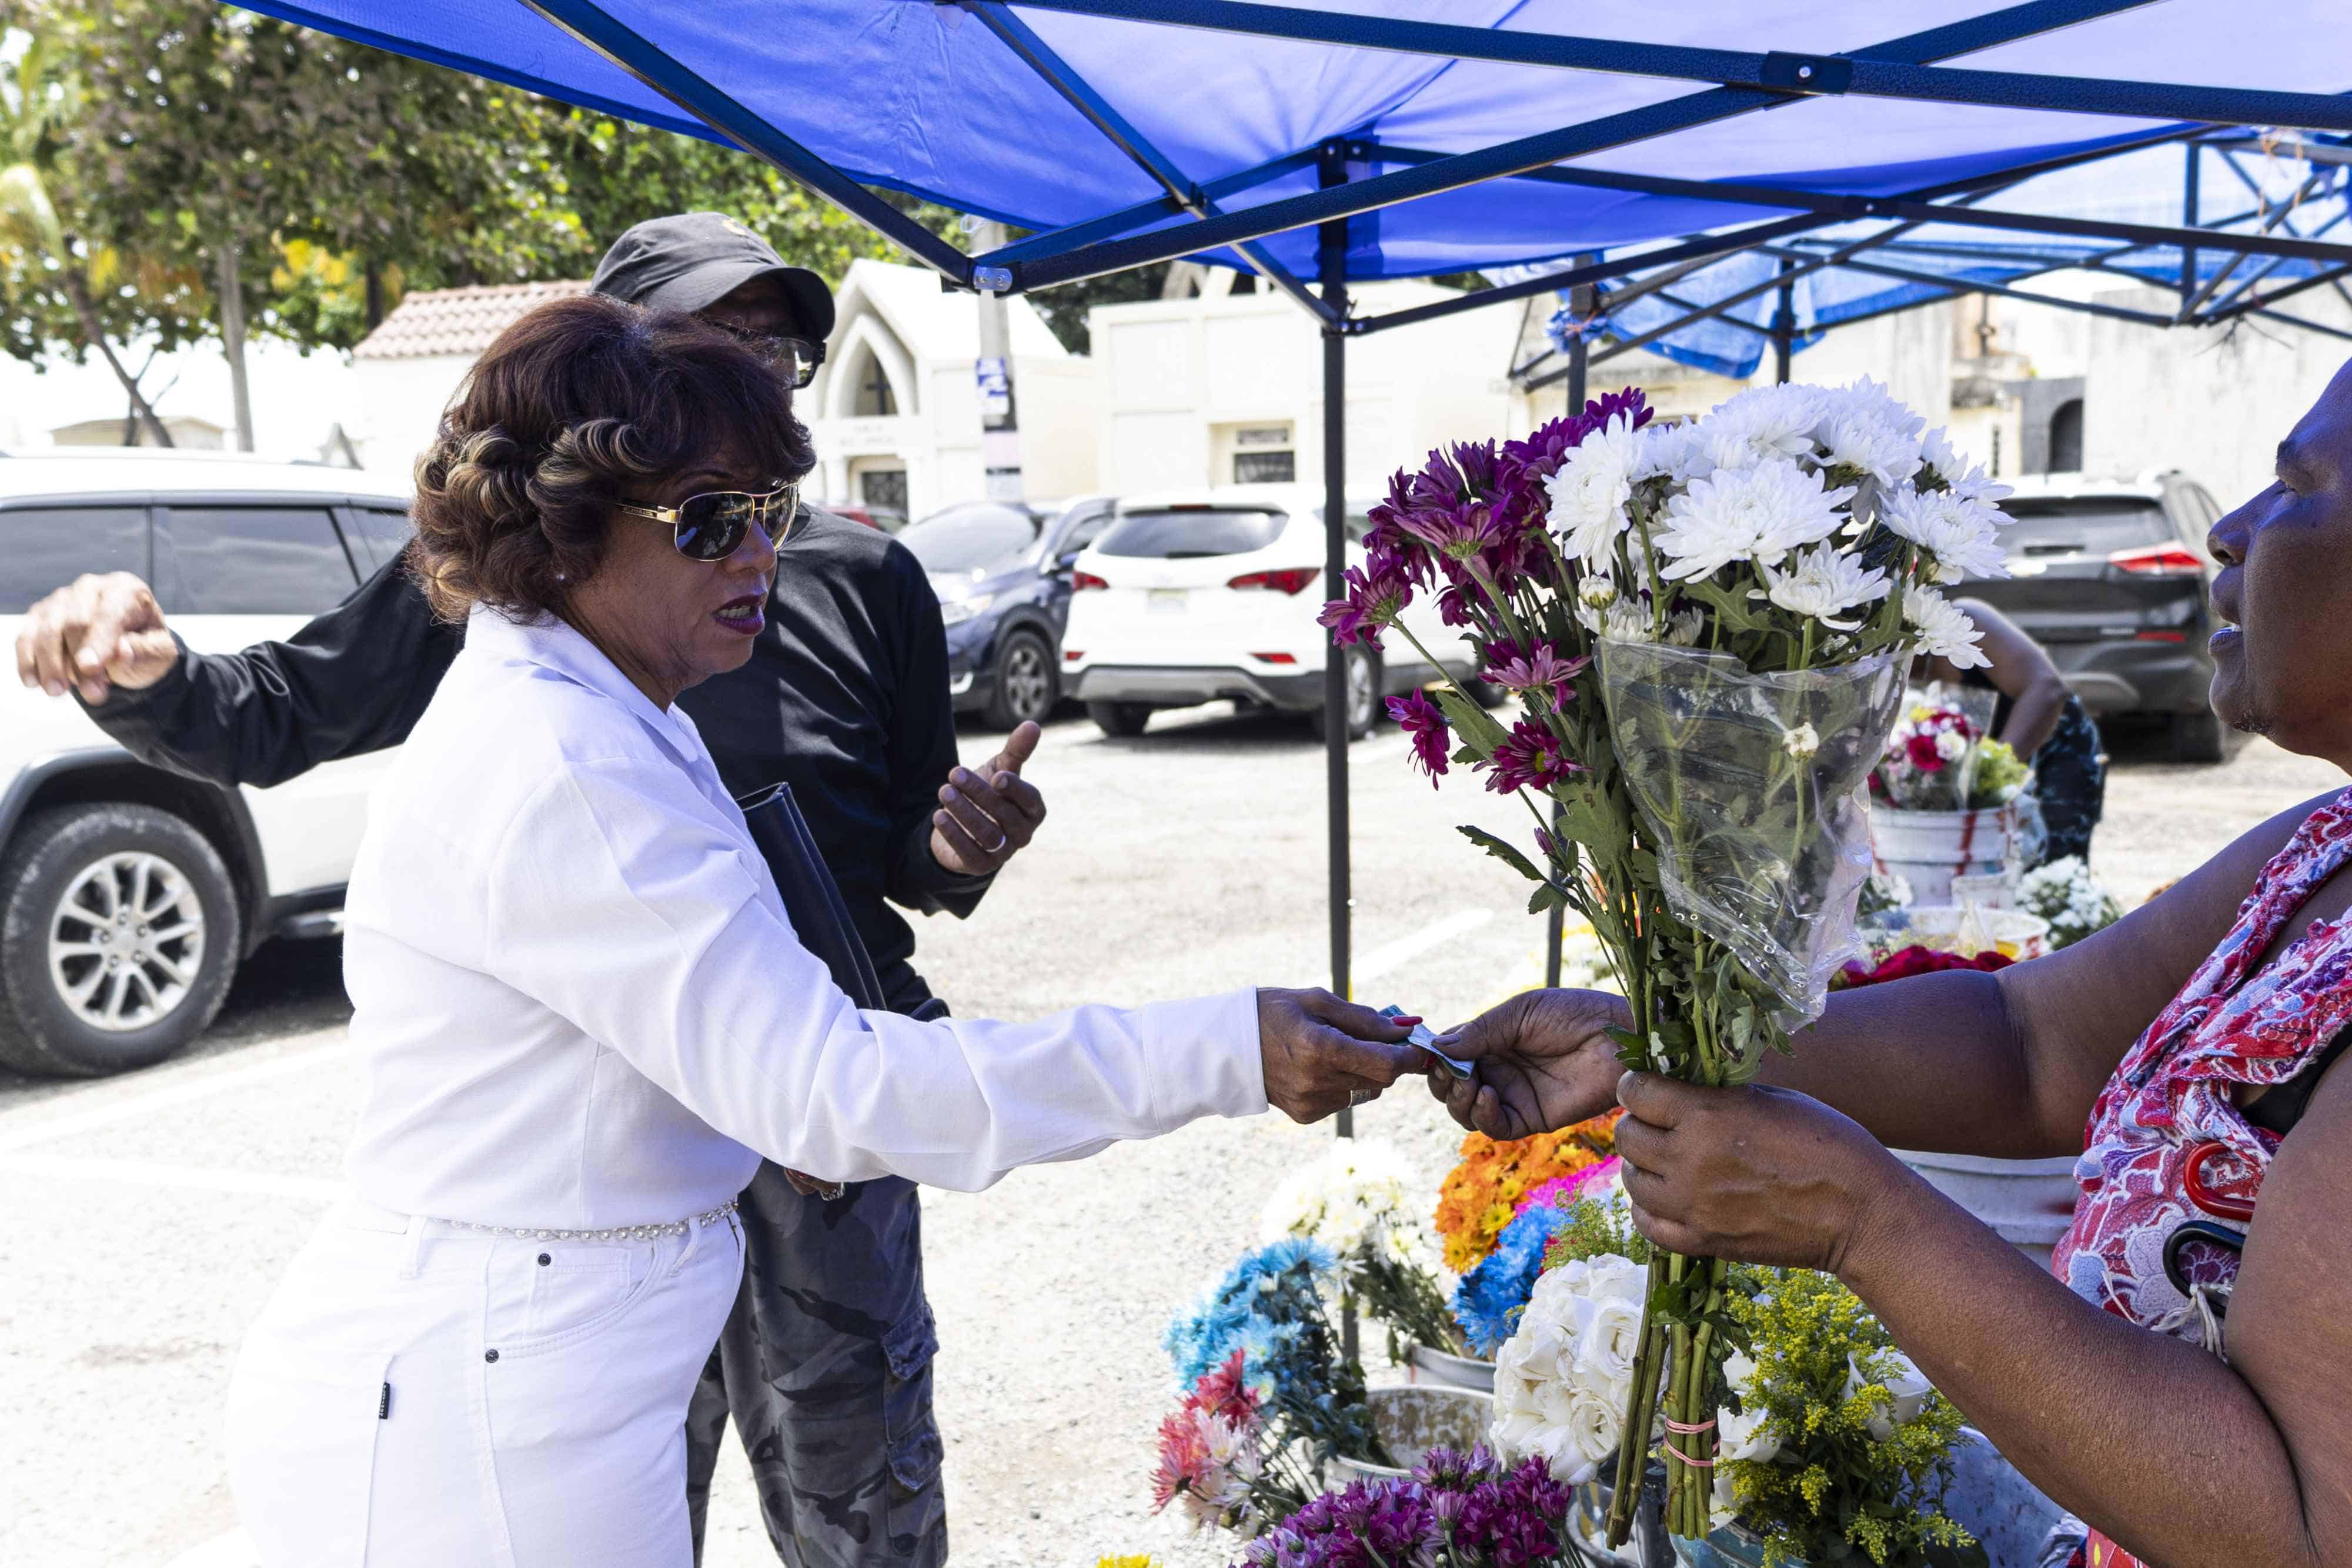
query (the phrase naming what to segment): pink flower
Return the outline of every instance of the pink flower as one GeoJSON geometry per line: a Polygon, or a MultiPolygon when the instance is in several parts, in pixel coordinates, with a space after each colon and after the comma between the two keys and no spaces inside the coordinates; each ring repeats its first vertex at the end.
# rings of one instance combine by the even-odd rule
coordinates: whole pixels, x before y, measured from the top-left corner
{"type": "Polygon", "coordinates": [[[1393,623],[1412,597],[1412,584],[1401,570],[1384,570],[1383,562],[1372,561],[1368,568],[1348,567],[1344,574],[1345,597],[1327,602],[1318,616],[1318,622],[1332,631],[1335,641],[1341,643],[1362,643],[1376,650],[1381,647],[1380,630],[1393,623]]]}
{"type": "Polygon", "coordinates": [[[1385,706],[1390,716],[1412,738],[1416,761],[1430,776],[1433,786],[1449,767],[1450,730],[1444,714],[1424,692],[1417,689],[1404,697],[1387,697],[1385,706]]]}
{"type": "Polygon", "coordinates": [[[1549,728],[1533,719],[1522,719],[1514,726],[1509,737],[1496,750],[1486,777],[1486,788],[1499,793],[1511,793],[1524,788],[1548,789],[1554,783],[1588,770],[1567,756],[1561,742],[1549,728]]]}
{"type": "Polygon", "coordinates": [[[1591,1166],[1549,1180],[1529,1190],[1516,1208],[1515,1215],[1538,1207],[1566,1208],[1571,1207],[1582,1197],[1606,1186],[1614,1180],[1622,1165],[1620,1157],[1612,1155],[1591,1166]]]}

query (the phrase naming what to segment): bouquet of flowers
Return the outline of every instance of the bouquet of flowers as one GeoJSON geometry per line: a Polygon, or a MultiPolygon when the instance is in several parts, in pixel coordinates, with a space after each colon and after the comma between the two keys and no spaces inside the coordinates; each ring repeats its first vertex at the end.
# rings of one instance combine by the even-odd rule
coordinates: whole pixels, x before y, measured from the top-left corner
{"type": "MultiPolygon", "coordinates": [[[[1628,1065],[1707,1085],[1738,1082],[1821,1006],[1828,979],[1850,946],[1855,894],[1870,868],[1863,783],[1882,753],[1915,653],[1981,664],[1974,627],[1936,586],[2001,568],[1997,501],[2003,493],[1873,382],[1838,390],[1790,386],[1744,392],[1693,424],[1654,427],[1637,391],[1610,395],[1518,442],[1457,444],[1392,481],[1342,598],[1323,611],[1337,639],[1380,641],[1416,594],[1435,591],[1443,617],[1485,644],[1486,679],[1518,695],[1524,715],[1508,726],[1447,685],[1389,703],[1433,779],[1461,761],[1529,810],[1537,855],[1474,827],[1462,831],[1531,883],[1530,912],[1572,908],[1605,945],[1635,1019],[1620,1042],[1628,1065]]],[[[1667,1451],[1670,1524],[1702,1534],[1728,1301],[1720,1263],[1666,1255],[1651,1267],[1642,1357],[1629,1388],[1621,1473],[1638,1475],[1662,1377],[1668,1419],[1693,1429],[1667,1451]]],[[[1609,1531],[1613,1545],[1631,1529],[1632,1488],[1621,1488],[1609,1531]]]]}
{"type": "Polygon", "coordinates": [[[2028,768],[2008,744],[1987,737],[1981,726],[1958,706],[1922,702],[1913,706],[1894,729],[1882,759],[1870,777],[1873,794],[1895,810],[1948,811],[1998,807],[2013,800],[2027,779],[2028,768]]]}
{"type": "Polygon", "coordinates": [[[1865,1559],[1876,1568],[1952,1568],[1985,1563],[1984,1552],[1940,1507],[1962,1418],[1899,1351],[1874,1315],[1833,1277],[1803,1270],[1762,1270],[1732,1309],[1753,1345],[1753,1357],[1736,1356],[1726,1365],[1737,1406],[1717,1415],[1723,1443],[1717,1483],[1717,1509],[1765,1540],[1767,1566],[1865,1559]]]}
{"type": "Polygon", "coordinates": [[[2119,901],[2091,876],[2086,863],[2079,857],[2068,855],[2024,875],[2020,895],[2024,909],[2050,922],[2049,944],[2053,951],[2084,939],[2122,918],[2124,912],[2119,901]]]}
{"type": "Polygon", "coordinates": [[[1163,1340],[1185,1393],[1180,1408],[1161,1423],[1160,1460],[1154,1479],[1155,1510],[1180,1500],[1197,1529],[1214,1526],[1247,1535],[1286,1517],[1319,1490],[1314,1479],[1333,1452],[1380,1459],[1383,1452],[1371,1423],[1360,1366],[1343,1358],[1326,1301],[1339,1289],[1339,1264],[1328,1250],[1312,1240],[1289,1237],[1242,1258],[1193,1309],[1172,1322],[1163,1340]]]}
{"type": "Polygon", "coordinates": [[[1445,1266],[1458,1273],[1467,1273],[1495,1249],[1501,1234],[1521,1209],[1527,1196],[1545,1184],[1585,1170],[1614,1154],[1613,1128],[1622,1113],[1613,1111],[1574,1126],[1518,1140],[1498,1142],[1471,1132],[1460,1145],[1461,1161],[1443,1182],[1434,1224],[1444,1240],[1445,1266]]]}
{"type": "Polygon", "coordinates": [[[1439,1448],[1426,1453],[1409,1479],[1359,1483],[1315,1498],[1280,1527],[1251,1542],[1236,1568],[1574,1568],[1587,1560],[1570,1540],[1571,1489],[1555,1479],[1538,1458],[1507,1469],[1482,1446],[1465,1455],[1439,1448]]]}
{"type": "Polygon", "coordinates": [[[1382,1144],[1349,1139],[1285,1179],[1269,1199],[1263,1215],[1264,1232],[1269,1241],[1286,1237],[1305,1238],[1329,1250],[1339,1261],[1345,1290],[1390,1329],[1391,1359],[1402,1360],[1399,1337],[1451,1354],[1463,1354],[1463,1339],[1447,1310],[1436,1241],[1412,1200],[1413,1175],[1398,1152],[1382,1144]]]}
{"type": "Polygon", "coordinates": [[[1583,1198],[1619,1192],[1621,1161],[1613,1155],[1568,1175],[1555,1177],[1530,1190],[1521,1200],[1517,1215],[1499,1235],[1495,1249],[1462,1280],[1454,1294],[1454,1312],[1477,1355],[1491,1356],[1512,1336],[1548,1260],[1555,1239],[1570,1222],[1577,1206],[1583,1198]]]}

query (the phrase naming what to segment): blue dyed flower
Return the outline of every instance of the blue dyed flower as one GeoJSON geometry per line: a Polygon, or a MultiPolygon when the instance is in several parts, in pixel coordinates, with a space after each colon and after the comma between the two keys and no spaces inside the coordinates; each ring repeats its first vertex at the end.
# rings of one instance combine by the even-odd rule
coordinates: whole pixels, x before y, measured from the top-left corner
{"type": "Polygon", "coordinates": [[[1525,1209],[1502,1230],[1493,1252],[1462,1279],[1454,1296],[1453,1310],[1475,1354],[1492,1357],[1512,1335],[1541,1270],[1544,1254],[1555,1234],[1568,1224],[1571,1211],[1538,1206],[1525,1209]]]}

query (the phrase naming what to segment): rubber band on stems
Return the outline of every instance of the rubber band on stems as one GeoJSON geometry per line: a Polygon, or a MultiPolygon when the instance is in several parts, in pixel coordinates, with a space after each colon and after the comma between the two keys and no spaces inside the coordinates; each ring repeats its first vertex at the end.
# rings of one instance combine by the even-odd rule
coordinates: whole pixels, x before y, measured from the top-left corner
{"type": "MultiPolygon", "coordinates": [[[[1717,1427],[1717,1421],[1714,1418],[1696,1424],[1685,1423],[1666,1418],[1662,1423],[1669,1433],[1676,1435],[1695,1435],[1709,1431],[1717,1427]]],[[[1697,1469],[1715,1469],[1719,1461],[1713,1459],[1697,1459],[1685,1454],[1669,1440],[1662,1445],[1665,1450],[1687,1467],[1697,1469]]]]}

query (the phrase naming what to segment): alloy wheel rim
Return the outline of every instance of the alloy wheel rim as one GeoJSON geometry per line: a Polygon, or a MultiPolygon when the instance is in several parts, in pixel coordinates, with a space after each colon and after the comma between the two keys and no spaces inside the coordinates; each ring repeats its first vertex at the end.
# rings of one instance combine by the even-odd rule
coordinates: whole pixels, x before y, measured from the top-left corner
{"type": "Polygon", "coordinates": [[[1349,692],[1349,707],[1351,721],[1358,726],[1370,722],[1374,701],[1372,673],[1369,660],[1359,655],[1349,658],[1347,671],[1349,692]]]}
{"type": "Polygon", "coordinates": [[[56,991],[79,1021],[104,1033],[121,1033],[152,1027],[184,1006],[201,972],[206,933],[202,904],[188,879],[171,862],[144,851],[106,853],[72,876],[49,918],[48,968],[56,991]]]}
{"type": "Polygon", "coordinates": [[[1011,707],[1017,717],[1030,719],[1040,717],[1046,700],[1048,682],[1044,661],[1034,645],[1024,643],[1014,647],[1008,656],[1003,677],[1011,707]]]}

